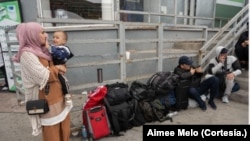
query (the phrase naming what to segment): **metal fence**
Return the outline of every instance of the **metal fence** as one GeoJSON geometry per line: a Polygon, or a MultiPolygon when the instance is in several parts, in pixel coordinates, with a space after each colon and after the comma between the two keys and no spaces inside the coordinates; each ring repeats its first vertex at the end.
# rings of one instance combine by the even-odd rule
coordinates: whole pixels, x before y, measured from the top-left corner
{"type": "MultiPolygon", "coordinates": [[[[159,24],[141,23],[133,23],[87,20],[76,20],[38,19],[39,22],[44,23],[54,23],[81,24],[71,26],[71,25],[56,27],[44,27],[47,33],[51,34],[58,29],[66,31],[69,35],[68,44],[75,55],[75,57],[67,63],[68,71],[66,74],[70,83],[70,90],[74,93],[79,93],[85,90],[101,85],[117,82],[121,82],[130,83],[135,80],[140,81],[145,81],[156,72],[171,70],[176,64],[176,60],[179,56],[184,54],[193,57],[197,57],[199,50],[190,48],[186,50],[174,47],[176,43],[190,43],[202,45],[207,41],[208,32],[206,26],[184,26],[176,25],[172,26],[160,23],[159,24]],[[97,71],[100,67],[103,70],[102,79],[104,81],[98,82],[97,71]],[[126,58],[126,54],[130,53],[130,58],[126,58]]],[[[19,94],[24,92],[20,83],[20,73],[12,62],[12,69],[14,76],[15,86],[16,84],[18,98],[21,99],[19,94]]],[[[11,57],[14,52],[10,49],[12,45],[19,43],[10,41],[8,37],[8,32],[13,32],[14,27],[5,30],[6,32],[7,44],[9,48],[9,53],[11,57]]]]}

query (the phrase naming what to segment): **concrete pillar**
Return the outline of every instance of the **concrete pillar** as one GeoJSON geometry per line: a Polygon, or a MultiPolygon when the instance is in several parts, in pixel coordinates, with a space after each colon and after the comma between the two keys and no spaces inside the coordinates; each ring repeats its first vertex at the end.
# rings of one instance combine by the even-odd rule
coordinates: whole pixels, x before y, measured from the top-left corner
{"type": "Polygon", "coordinates": [[[114,20],[114,1],[112,0],[102,0],[102,20],[114,20]]]}

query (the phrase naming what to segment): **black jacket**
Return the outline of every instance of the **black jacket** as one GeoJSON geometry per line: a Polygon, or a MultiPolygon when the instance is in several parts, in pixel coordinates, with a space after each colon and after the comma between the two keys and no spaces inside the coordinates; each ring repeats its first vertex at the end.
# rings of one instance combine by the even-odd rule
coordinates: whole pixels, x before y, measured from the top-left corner
{"type": "Polygon", "coordinates": [[[203,73],[195,73],[193,76],[190,71],[191,70],[183,70],[179,65],[174,69],[174,73],[180,76],[181,83],[182,82],[187,81],[191,82],[190,83],[189,82],[190,86],[195,86],[195,87],[199,85],[201,81],[201,79],[203,75],[203,73]]]}

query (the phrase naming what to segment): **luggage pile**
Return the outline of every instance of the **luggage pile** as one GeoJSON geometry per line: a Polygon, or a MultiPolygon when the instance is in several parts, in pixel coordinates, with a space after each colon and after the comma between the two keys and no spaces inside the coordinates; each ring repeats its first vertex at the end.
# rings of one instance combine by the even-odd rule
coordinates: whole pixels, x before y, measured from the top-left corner
{"type": "Polygon", "coordinates": [[[83,125],[86,127],[88,138],[95,140],[108,136],[120,136],[124,132],[136,126],[140,126],[148,122],[152,122],[157,121],[162,122],[168,120],[172,121],[172,117],[169,115],[170,111],[176,111],[176,100],[174,91],[176,86],[178,85],[178,77],[171,72],[164,72],[153,75],[146,84],[138,81],[131,82],[130,88],[126,83],[118,82],[114,83],[96,87],[93,91],[89,92],[87,101],[83,104],[82,115],[83,125]]]}

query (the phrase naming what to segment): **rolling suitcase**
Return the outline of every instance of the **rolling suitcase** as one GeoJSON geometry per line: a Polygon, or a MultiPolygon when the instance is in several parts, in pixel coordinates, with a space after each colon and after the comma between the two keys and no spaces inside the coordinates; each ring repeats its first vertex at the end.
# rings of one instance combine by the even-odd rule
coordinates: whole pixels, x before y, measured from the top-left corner
{"type": "Polygon", "coordinates": [[[108,117],[105,106],[104,105],[100,105],[98,106],[94,106],[93,108],[89,108],[89,109],[83,111],[83,124],[84,124],[86,128],[88,133],[88,137],[92,138],[94,140],[99,139],[103,137],[107,136],[111,134],[111,128],[108,117]]]}
{"type": "Polygon", "coordinates": [[[175,90],[176,98],[176,108],[178,111],[182,109],[187,109],[188,107],[188,96],[187,92],[190,86],[190,81],[184,81],[182,82],[177,86],[175,90]]]}

